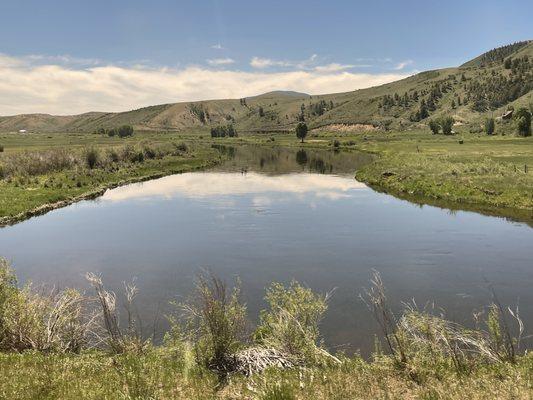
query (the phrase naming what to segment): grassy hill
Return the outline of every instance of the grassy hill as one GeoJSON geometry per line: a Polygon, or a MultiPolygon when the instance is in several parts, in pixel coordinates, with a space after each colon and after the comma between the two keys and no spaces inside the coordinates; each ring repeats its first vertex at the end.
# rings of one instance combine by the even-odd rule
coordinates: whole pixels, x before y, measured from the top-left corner
{"type": "Polygon", "coordinates": [[[399,81],[375,87],[348,92],[316,96],[290,91],[276,91],[244,99],[232,99],[177,103],[152,106],[121,113],[100,113],[94,112],[71,116],[56,116],[35,114],[0,117],[0,132],[23,130],[39,132],[90,132],[102,127],[107,128],[129,123],[138,129],[151,130],[175,130],[231,123],[241,132],[284,131],[292,129],[302,116],[311,128],[342,124],[371,126],[381,128],[408,129],[425,126],[430,118],[451,114],[459,124],[477,124],[488,115],[498,116],[510,106],[529,105],[533,103],[533,41],[524,41],[491,50],[458,67],[423,72],[399,81]]]}

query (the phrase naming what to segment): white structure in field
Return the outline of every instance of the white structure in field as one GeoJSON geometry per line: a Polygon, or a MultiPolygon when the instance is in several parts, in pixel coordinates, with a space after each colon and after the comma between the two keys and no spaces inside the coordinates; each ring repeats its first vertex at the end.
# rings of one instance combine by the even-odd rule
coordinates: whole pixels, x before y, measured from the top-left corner
{"type": "Polygon", "coordinates": [[[26,129],[20,129],[19,132],[20,133],[24,134],[28,132],[27,131],[26,129]]]}

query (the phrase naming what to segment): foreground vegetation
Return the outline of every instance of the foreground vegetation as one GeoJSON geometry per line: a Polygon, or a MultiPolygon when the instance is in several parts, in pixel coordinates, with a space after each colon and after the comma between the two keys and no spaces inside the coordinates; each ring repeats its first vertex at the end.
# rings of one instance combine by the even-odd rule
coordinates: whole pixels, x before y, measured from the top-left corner
{"type": "Polygon", "coordinates": [[[238,285],[231,289],[214,276],[206,275],[198,277],[196,296],[186,303],[177,305],[175,315],[170,317],[172,329],[166,335],[164,344],[157,346],[137,334],[139,325],[132,312],[137,291],[133,285],[125,285],[124,315],[120,318],[117,296],[105,290],[100,277],[89,274],[88,278],[95,290],[96,296],[85,296],[72,289],[47,293],[29,286],[18,288],[13,272],[4,260],[0,260],[0,397],[12,399],[213,399],[356,399],[379,398],[461,399],[468,398],[529,399],[533,389],[533,357],[520,351],[523,327],[517,311],[507,310],[497,302],[486,309],[484,319],[477,313],[477,329],[468,329],[424,310],[408,306],[400,317],[390,311],[381,278],[376,274],[363,298],[381,329],[382,345],[378,344],[371,360],[364,360],[358,356],[332,355],[323,347],[319,331],[320,322],[327,309],[329,295],[320,295],[295,282],[289,285],[273,284],[266,292],[267,309],[261,312],[258,326],[251,329],[238,285]]]}

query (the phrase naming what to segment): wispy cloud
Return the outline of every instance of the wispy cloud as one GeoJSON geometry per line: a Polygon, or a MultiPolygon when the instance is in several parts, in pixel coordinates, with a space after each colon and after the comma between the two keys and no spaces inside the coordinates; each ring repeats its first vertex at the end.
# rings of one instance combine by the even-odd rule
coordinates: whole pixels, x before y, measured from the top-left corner
{"type": "Polygon", "coordinates": [[[404,60],[406,61],[399,62],[399,63],[395,65],[393,69],[399,71],[399,70],[403,70],[406,67],[413,64],[415,62],[412,60],[404,60]]]}
{"type": "Polygon", "coordinates": [[[211,48],[217,50],[221,50],[225,48],[219,43],[215,44],[210,46],[211,48]]]}
{"type": "MultiPolygon", "coordinates": [[[[314,70],[318,72],[327,72],[325,73],[334,72],[338,72],[348,70],[357,67],[359,67],[364,66],[362,65],[345,65],[337,63],[332,63],[328,64],[315,67],[314,70]]],[[[365,66],[369,66],[370,65],[363,65],[365,66]]]]}
{"type": "Polygon", "coordinates": [[[209,65],[216,66],[229,65],[235,63],[235,62],[233,59],[229,58],[218,58],[214,59],[208,59],[207,62],[209,65]]]}
{"type": "Polygon", "coordinates": [[[318,54],[312,54],[308,59],[304,60],[297,61],[285,60],[276,60],[268,58],[254,57],[251,59],[250,64],[253,68],[262,69],[273,67],[288,67],[300,69],[306,69],[310,68],[314,64],[315,64],[318,58],[318,54]]]}
{"type": "Polygon", "coordinates": [[[406,77],[404,71],[377,74],[353,72],[339,67],[331,67],[318,71],[308,67],[286,71],[247,71],[205,68],[198,66],[166,68],[105,64],[88,67],[76,65],[65,65],[60,63],[38,64],[27,63],[27,59],[0,54],[0,115],[41,112],[66,115],[96,110],[107,111],[122,111],[155,104],[223,98],[238,98],[281,89],[317,94],[346,91],[382,84],[406,77]]]}

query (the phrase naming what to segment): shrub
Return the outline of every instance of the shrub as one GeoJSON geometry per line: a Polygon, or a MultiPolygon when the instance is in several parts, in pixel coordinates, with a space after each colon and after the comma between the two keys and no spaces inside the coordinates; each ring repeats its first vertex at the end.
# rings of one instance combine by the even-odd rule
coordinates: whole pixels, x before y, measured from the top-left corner
{"type": "Polygon", "coordinates": [[[218,137],[236,137],[238,136],[236,131],[233,125],[231,124],[227,124],[229,125],[219,126],[211,128],[211,137],[215,138],[218,137]]]}
{"type": "Polygon", "coordinates": [[[3,152],[4,152],[4,146],[0,144],[0,153],[3,152]]]}
{"type": "Polygon", "coordinates": [[[110,149],[107,154],[108,155],[108,159],[112,162],[115,163],[119,161],[120,161],[120,157],[118,153],[115,149],[110,149]]]}
{"type": "Polygon", "coordinates": [[[6,351],[16,351],[31,350],[69,352],[78,352],[87,343],[88,333],[91,329],[92,319],[84,314],[84,305],[86,301],[80,293],[74,290],[67,290],[61,291],[56,294],[45,295],[32,292],[30,285],[20,290],[17,286],[15,275],[6,261],[0,258],[0,349],[6,351]]]}
{"type": "Polygon", "coordinates": [[[340,147],[340,141],[336,139],[333,142],[333,147],[337,149],[340,147]]]}
{"type": "Polygon", "coordinates": [[[430,120],[428,125],[433,134],[438,134],[440,129],[440,126],[438,122],[434,120],[430,120]]]}
{"type": "Polygon", "coordinates": [[[493,135],[495,130],[495,123],[494,118],[490,118],[485,121],[485,131],[487,135],[493,135]]]}
{"type": "Polygon", "coordinates": [[[86,278],[96,291],[98,301],[101,307],[101,315],[105,329],[105,339],[111,351],[115,353],[128,353],[126,352],[140,353],[147,349],[148,345],[148,341],[142,340],[137,323],[132,311],[135,298],[138,292],[137,288],[133,283],[129,284],[124,283],[124,296],[126,300],[124,307],[127,313],[127,317],[128,325],[124,333],[119,324],[119,316],[116,307],[116,295],[112,292],[105,290],[101,277],[92,273],[87,273],[86,278]]]}
{"type": "Polygon", "coordinates": [[[453,125],[455,121],[454,121],[453,117],[449,116],[447,117],[443,117],[441,121],[441,125],[443,132],[443,134],[448,135],[452,134],[453,125]]]}
{"type": "Polygon", "coordinates": [[[233,369],[234,360],[233,355],[242,347],[246,317],[246,308],[240,301],[240,289],[238,285],[231,290],[228,289],[225,283],[210,273],[208,276],[200,275],[197,281],[194,302],[182,306],[189,321],[194,342],[194,349],[197,362],[211,369],[223,374],[233,369]]]}
{"type": "Polygon", "coordinates": [[[279,283],[274,283],[268,288],[265,299],[269,306],[268,310],[263,310],[260,315],[260,323],[253,337],[261,344],[276,349],[308,361],[316,361],[318,356],[321,352],[319,348],[320,343],[319,324],[327,308],[327,296],[322,296],[315,293],[310,289],[304,287],[294,281],[287,287],[279,283]]]}
{"type": "Polygon", "coordinates": [[[97,166],[100,156],[99,151],[95,148],[91,148],[86,150],[84,155],[85,161],[87,166],[91,169],[95,168],[97,166]]]}
{"type": "Polygon", "coordinates": [[[123,138],[124,137],[133,136],[134,132],[134,130],[132,126],[128,125],[123,125],[117,129],[117,133],[119,137],[123,138]]]}
{"type": "Polygon", "coordinates": [[[515,116],[517,127],[518,134],[521,136],[531,136],[531,114],[526,108],[522,107],[516,111],[515,116]]]}
{"type": "Polygon", "coordinates": [[[148,159],[153,159],[157,157],[157,153],[156,152],[152,147],[146,146],[145,145],[143,152],[145,158],[148,159]]]}
{"type": "Polygon", "coordinates": [[[188,147],[186,143],[182,142],[181,143],[175,144],[176,151],[177,150],[181,152],[186,152],[188,151],[188,147]]]}

